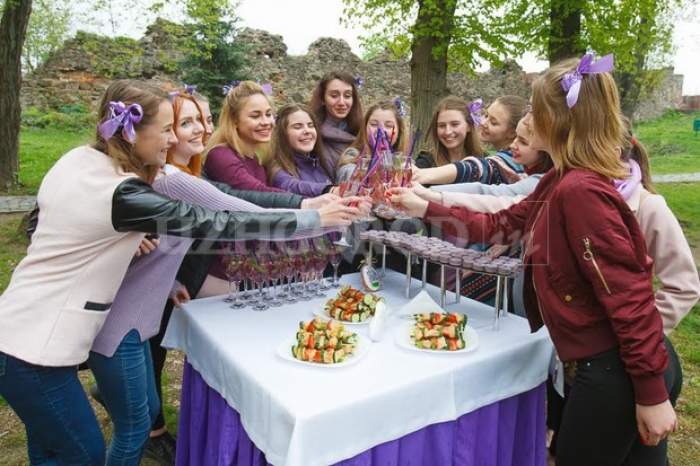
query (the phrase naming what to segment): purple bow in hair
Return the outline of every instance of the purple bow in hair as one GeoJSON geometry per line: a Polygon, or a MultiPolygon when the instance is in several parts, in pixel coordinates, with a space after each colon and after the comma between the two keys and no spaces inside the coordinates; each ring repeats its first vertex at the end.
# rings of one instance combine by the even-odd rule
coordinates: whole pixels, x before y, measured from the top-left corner
{"type": "Polygon", "coordinates": [[[130,142],[134,142],[136,137],[134,128],[134,124],[140,122],[143,116],[143,111],[141,106],[137,103],[133,103],[127,106],[122,102],[115,102],[113,101],[109,103],[110,113],[110,117],[98,127],[98,130],[105,140],[109,140],[120,127],[123,127],[126,139],[130,142]]]}
{"type": "Polygon", "coordinates": [[[584,74],[596,74],[608,72],[612,72],[614,68],[613,53],[604,56],[594,63],[595,55],[591,53],[583,56],[574,72],[565,74],[562,79],[562,89],[567,92],[566,98],[568,107],[571,108],[575,105],[578,99],[582,79],[584,74]]]}
{"type": "Polygon", "coordinates": [[[356,76],[355,78],[355,82],[356,86],[358,89],[362,87],[364,81],[363,80],[360,76],[356,76]]]}
{"type": "Polygon", "coordinates": [[[231,91],[239,85],[241,84],[241,80],[234,80],[236,81],[232,81],[229,85],[224,85],[222,88],[224,95],[228,95],[231,91]]]}
{"type": "Polygon", "coordinates": [[[404,107],[403,102],[400,97],[394,98],[394,102],[397,108],[397,112],[399,116],[404,117],[406,116],[406,112],[404,107]]]}
{"type": "Polygon", "coordinates": [[[195,85],[188,85],[183,83],[184,91],[187,94],[192,95],[190,96],[194,95],[197,86],[195,85]]]}
{"type": "Polygon", "coordinates": [[[483,100],[480,98],[476,98],[473,102],[469,104],[469,112],[475,126],[481,126],[481,110],[483,106],[483,100]]]}
{"type": "Polygon", "coordinates": [[[261,81],[259,78],[255,80],[257,84],[261,85],[262,88],[266,95],[271,96],[272,94],[272,88],[271,84],[267,83],[261,83],[261,81]]]}

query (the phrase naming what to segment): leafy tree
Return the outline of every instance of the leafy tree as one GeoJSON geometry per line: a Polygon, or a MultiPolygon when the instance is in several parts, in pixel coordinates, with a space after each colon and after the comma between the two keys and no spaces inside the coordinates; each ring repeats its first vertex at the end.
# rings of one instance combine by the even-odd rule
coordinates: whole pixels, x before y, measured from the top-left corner
{"type": "Polygon", "coordinates": [[[206,2],[200,2],[196,0],[190,0],[186,7],[186,11],[190,27],[193,33],[189,42],[189,51],[178,65],[178,74],[182,81],[191,85],[197,85],[197,90],[212,100],[211,104],[212,114],[218,114],[221,99],[213,98],[221,95],[223,86],[237,79],[247,78],[241,70],[247,65],[244,48],[233,40],[236,33],[235,22],[239,19],[234,15],[233,7],[228,0],[213,0],[206,2]]]}
{"type": "Polygon", "coordinates": [[[671,13],[684,0],[601,0],[594,2],[579,0],[485,0],[478,2],[463,0],[343,0],[345,5],[342,23],[360,26],[370,32],[362,43],[370,47],[383,42],[398,56],[411,56],[412,97],[412,122],[422,128],[426,128],[436,100],[448,92],[444,77],[448,68],[472,71],[482,62],[499,66],[506,57],[518,57],[528,50],[554,62],[566,57],[579,56],[585,51],[592,51],[600,55],[615,51],[616,74],[626,108],[632,106],[642,92],[655,82],[656,75],[647,71],[651,64],[663,64],[670,55],[673,23],[671,13]]]}
{"type": "Polygon", "coordinates": [[[65,41],[68,36],[72,15],[68,0],[34,0],[32,14],[29,21],[23,51],[23,70],[31,72],[65,41]]]}
{"type": "Polygon", "coordinates": [[[20,104],[21,68],[21,61],[22,49],[32,8],[32,0],[7,0],[3,5],[0,23],[0,122],[0,181],[0,186],[5,189],[9,189],[16,180],[19,167],[19,137],[21,108],[20,104]]]}
{"type": "Polygon", "coordinates": [[[505,10],[506,0],[483,0],[477,3],[465,0],[343,0],[345,6],[341,22],[350,25],[359,25],[371,33],[362,39],[364,46],[384,42],[398,58],[410,56],[411,76],[411,122],[425,132],[428,126],[435,104],[449,92],[446,85],[447,69],[475,70],[483,61],[500,65],[506,58],[520,55],[527,50],[527,42],[516,37],[515,33],[522,30],[525,37],[535,26],[530,12],[536,8],[524,2],[505,10]]]}

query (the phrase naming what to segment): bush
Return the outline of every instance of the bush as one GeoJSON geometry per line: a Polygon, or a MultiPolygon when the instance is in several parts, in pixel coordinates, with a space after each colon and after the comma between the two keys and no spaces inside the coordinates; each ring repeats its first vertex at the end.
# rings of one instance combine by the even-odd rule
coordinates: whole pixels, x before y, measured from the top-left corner
{"type": "Polygon", "coordinates": [[[23,111],[21,117],[21,122],[23,126],[31,128],[53,128],[65,131],[78,132],[84,131],[87,128],[96,126],[95,115],[88,112],[83,103],[58,106],[61,111],[45,110],[44,111],[34,108],[30,108],[23,111]]]}

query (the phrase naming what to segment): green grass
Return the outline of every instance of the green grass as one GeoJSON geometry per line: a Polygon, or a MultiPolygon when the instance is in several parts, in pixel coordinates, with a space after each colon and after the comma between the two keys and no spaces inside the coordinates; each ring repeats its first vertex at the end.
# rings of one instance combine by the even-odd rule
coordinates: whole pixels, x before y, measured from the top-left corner
{"type": "Polygon", "coordinates": [[[651,172],[656,175],[680,173],[693,173],[700,172],[700,134],[695,134],[693,130],[693,121],[700,118],[700,112],[696,112],[687,114],[675,112],[668,112],[664,117],[635,125],[635,137],[644,144],[650,156],[651,172]]]}
{"type": "Polygon", "coordinates": [[[10,191],[9,195],[36,194],[44,175],[61,156],[71,149],[91,142],[94,128],[90,128],[79,132],[68,131],[64,129],[46,128],[32,128],[22,127],[20,135],[20,160],[19,185],[10,191]]]}

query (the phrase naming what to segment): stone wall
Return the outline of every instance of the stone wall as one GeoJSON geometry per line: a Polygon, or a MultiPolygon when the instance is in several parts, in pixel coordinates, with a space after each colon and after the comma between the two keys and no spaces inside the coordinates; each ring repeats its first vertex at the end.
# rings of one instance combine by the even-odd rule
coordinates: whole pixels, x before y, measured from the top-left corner
{"type": "MultiPolygon", "coordinates": [[[[143,38],[137,41],[114,43],[115,39],[107,39],[80,33],[55,54],[31,76],[25,77],[21,98],[23,107],[56,108],[60,105],[81,102],[94,109],[100,96],[112,79],[124,77],[151,80],[158,84],[173,82],[173,65],[182,55],[183,48],[178,46],[185,35],[183,27],[160,20],[150,27],[143,38]],[[103,46],[94,46],[102,40],[103,46]]],[[[247,71],[251,76],[272,84],[274,101],[279,105],[290,102],[307,102],[314,87],[323,74],[330,70],[341,69],[363,78],[361,93],[365,107],[379,100],[401,97],[410,116],[410,69],[408,61],[394,59],[388,54],[381,54],[368,61],[364,61],[354,54],[345,41],[331,38],[320,38],[311,44],[306,55],[290,57],[281,36],[258,30],[244,29],[235,39],[248,46],[252,66],[247,71]]],[[[487,103],[504,94],[529,95],[530,85],[536,74],[526,73],[514,62],[507,62],[503,67],[472,76],[462,72],[449,74],[447,80],[450,92],[470,100],[481,96],[487,103]]],[[[678,108],[681,104],[682,77],[669,71],[656,90],[640,104],[634,119],[648,119],[663,114],[668,108],[678,108]]]]}

